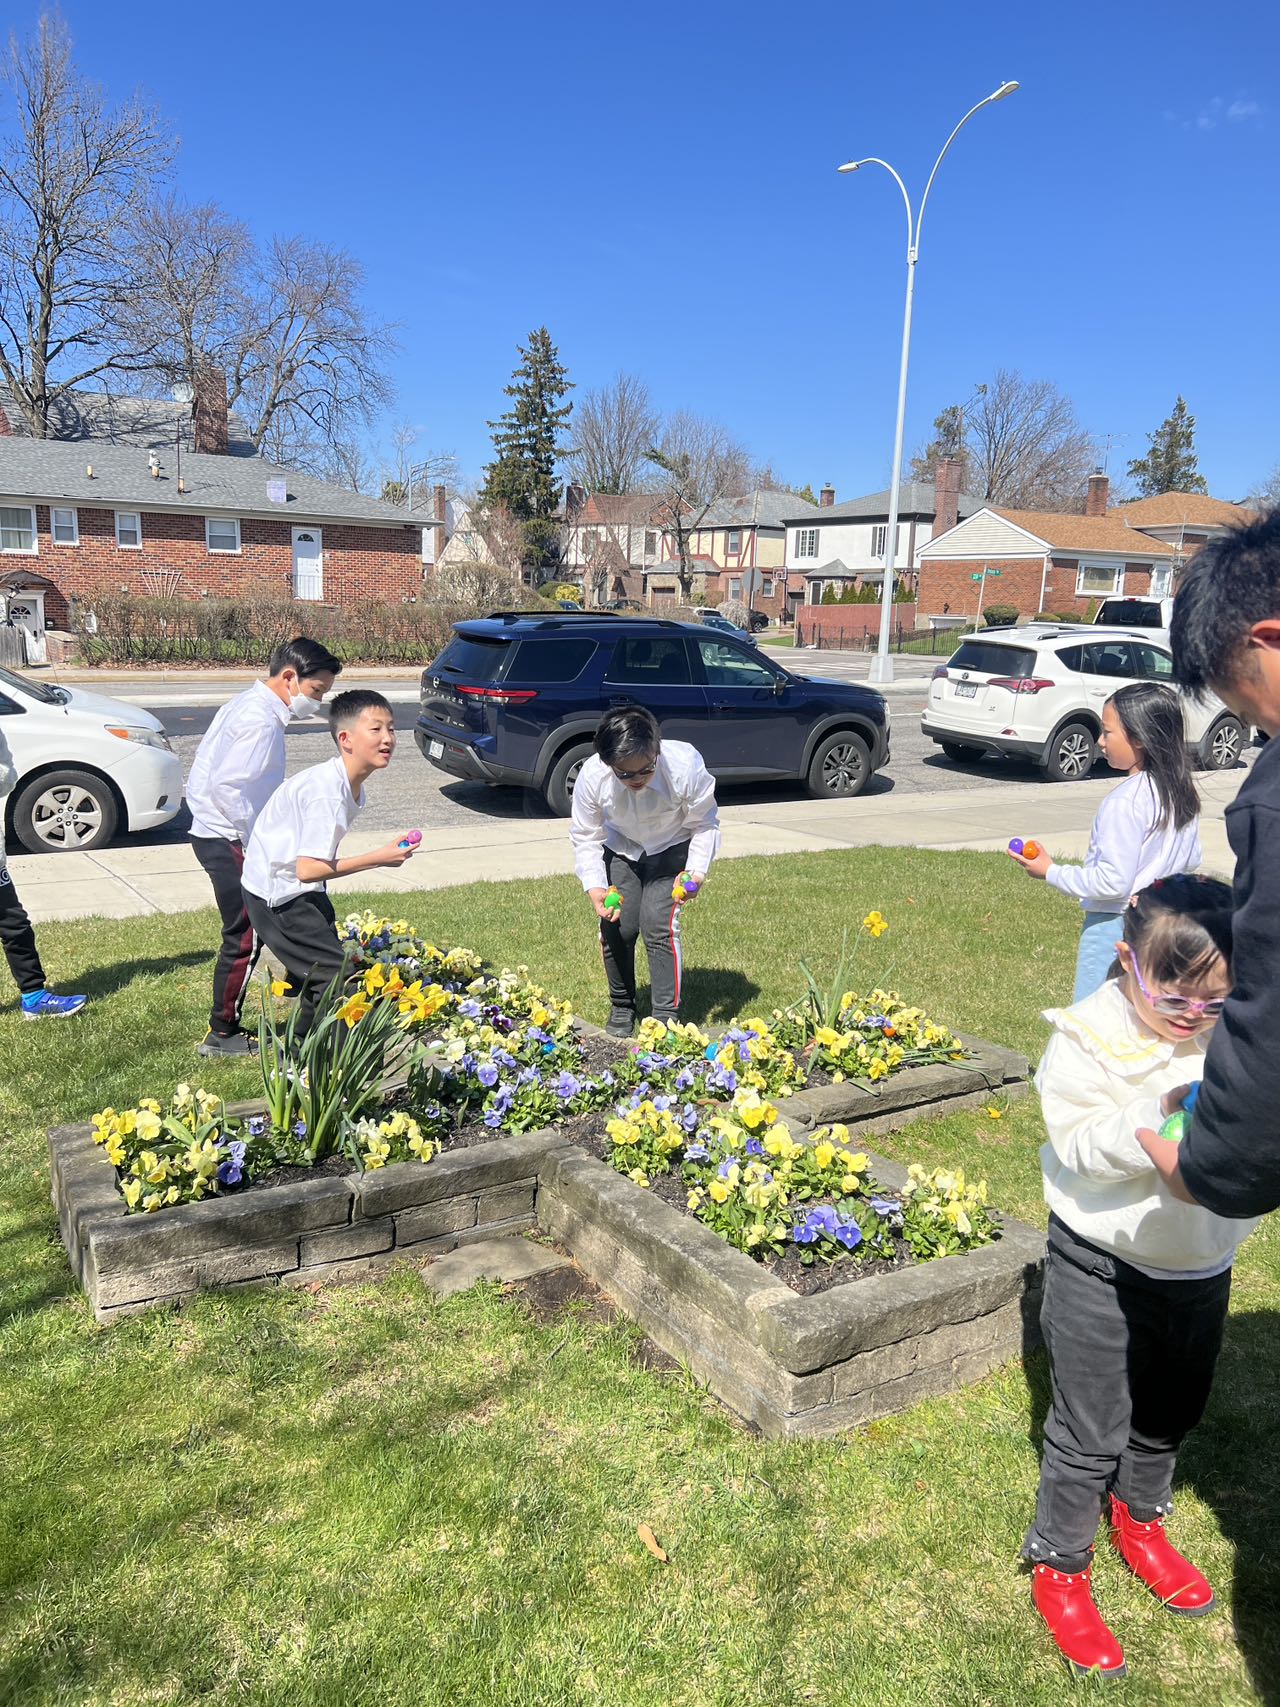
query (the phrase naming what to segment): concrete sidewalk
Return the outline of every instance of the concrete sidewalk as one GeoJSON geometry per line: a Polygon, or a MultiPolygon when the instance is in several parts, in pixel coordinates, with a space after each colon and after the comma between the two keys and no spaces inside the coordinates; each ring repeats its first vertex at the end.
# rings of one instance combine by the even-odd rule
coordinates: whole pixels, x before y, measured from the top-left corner
{"type": "MultiPolygon", "coordinates": [[[[1118,780],[1108,779],[1033,789],[1024,784],[896,796],[892,790],[843,803],[800,800],[722,807],[723,856],[780,855],[873,845],[986,850],[1003,849],[1011,835],[1039,838],[1059,858],[1082,859],[1097,806],[1118,780]]],[[[211,888],[188,843],[149,846],[125,844],[90,854],[14,855],[9,863],[17,889],[33,921],[95,916],[126,917],[212,906],[211,888]]],[[[413,861],[393,871],[372,871],[332,883],[331,893],[378,889],[405,896],[486,879],[505,880],[573,871],[566,821],[535,819],[518,822],[477,818],[475,826],[433,833],[413,861]]],[[[1204,870],[1229,878],[1233,864],[1222,815],[1247,772],[1240,769],[1200,776],[1204,870]]],[[[385,834],[354,833],[342,845],[348,854],[385,844],[385,834]]]]}

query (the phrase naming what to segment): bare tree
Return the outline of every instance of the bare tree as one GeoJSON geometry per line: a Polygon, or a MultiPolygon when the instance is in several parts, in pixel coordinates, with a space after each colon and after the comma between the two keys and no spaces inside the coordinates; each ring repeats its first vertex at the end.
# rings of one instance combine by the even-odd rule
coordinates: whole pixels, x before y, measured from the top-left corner
{"type": "Polygon", "coordinates": [[[129,234],[155,179],[169,164],[173,148],[160,118],[134,101],[111,109],[102,91],[82,78],[73,61],[69,33],[58,15],[45,14],[27,43],[11,37],[0,71],[0,83],[12,101],[13,127],[0,153],[0,371],[32,436],[48,435],[51,407],[67,391],[103,374],[137,372],[150,355],[128,336],[137,285],[130,262],[129,234]]]}
{"type": "Polygon", "coordinates": [[[1272,510],[1280,506],[1280,463],[1278,463],[1266,478],[1260,482],[1248,501],[1249,507],[1259,512],[1272,510]]]}
{"type": "Polygon", "coordinates": [[[214,203],[191,205],[171,194],[140,209],[136,225],[135,272],[142,288],[130,306],[135,343],[150,350],[149,373],[169,386],[192,381],[199,368],[234,369],[256,326],[255,249],[247,226],[214,203]]]}
{"type": "Polygon", "coordinates": [[[1048,380],[1027,380],[1015,371],[1000,369],[964,411],[964,445],[969,491],[1013,508],[1058,510],[1076,501],[1098,459],[1096,442],[1078,423],[1072,403],[1048,380]]]}
{"type": "Polygon", "coordinates": [[[691,603],[694,573],[688,544],[713,504],[722,498],[742,493],[750,484],[752,468],[748,452],[721,427],[701,416],[681,411],[668,418],[659,441],[647,449],[646,458],[660,474],[658,494],[666,530],[675,536],[678,578],[683,602],[691,603]]]}
{"type": "Polygon", "coordinates": [[[388,451],[382,460],[383,474],[380,495],[387,501],[412,508],[414,504],[426,501],[431,487],[437,484],[456,489],[458,474],[458,458],[451,452],[427,450],[415,454],[423,429],[402,420],[390,430],[388,451]]]}
{"type": "Polygon", "coordinates": [[[624,494],[636,488],[645,464],[646,452],[657,434],[658,421],[645,383],[636,376],[618,372],[606,386],[587,392],[577,405],[572,424],[574,442],[563,458],[572,478],[590,492],[611,495],[624,494]]]}

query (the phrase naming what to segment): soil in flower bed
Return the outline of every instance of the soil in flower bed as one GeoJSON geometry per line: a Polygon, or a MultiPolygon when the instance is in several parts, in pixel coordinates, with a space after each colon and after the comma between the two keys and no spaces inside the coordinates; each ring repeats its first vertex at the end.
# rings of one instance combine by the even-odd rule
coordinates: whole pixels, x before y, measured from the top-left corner
{"type": "Polygon", "coordinates": [[[313,1165],[286,1164],[275,1167],[263,1173],[254,1175],[250,1183],[253,1189],[291,1184],[318,1177],[337,1177],[349,1175],[357,1171],[356,1164],[347,1155],[335,1155],[326,1158],[313,1165]]]}

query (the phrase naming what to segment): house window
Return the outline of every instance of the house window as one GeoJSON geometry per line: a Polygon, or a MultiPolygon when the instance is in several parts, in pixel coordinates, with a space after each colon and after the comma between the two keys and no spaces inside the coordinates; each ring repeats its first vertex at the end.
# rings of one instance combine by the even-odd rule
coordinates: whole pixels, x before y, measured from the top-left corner
{"type": "Polygon", "coordinates": [[[657,554],[657,535],[656,530],[646,530],[644,534],[644,553],[646,557],[651,557],[657,554]]]}
{"type": "Polygon", "coordinates": [[[818,554],[818,528],[807,528],[797,530],[795,554],[797,558],[816,558],[818,554]]]}
{"type": "Polygon", "coordinates": [[[1120,566],[1096,563],[1087,563],[1082,561],[1077,566],[1076,596],[1104,596],[1121,594],[1123,590],[1123,572],[1120,566]]]}
{"type": "Polygon", "coordinates": [[[227,553],[239,553],[241,548],[240,533],[240,524],[238,518],[206,517],[206,544],[208,552],[227,553]]]}
{"type": "Polygon", "coordinates": [[[1166,565],[1153,568],[1151,575],[1150,590],[1152,598],[1163,598],[1169,595],[1172,573],[1171,566],[1166,565]]]}
{"type": "Polygon", "coordinates": [[[762,578],[761,585],[761,596],[766,598],[774,596],[774,581],[772,577],[767,576],[762,578]]]}
{"type": "Polygon", "coordinates": [[[35,512],[33,507],[23,506],[0,506],[0,552],[36,555],[35,512]]]}
{"type": "Polygon", "coordinates": [[[115,515],[116,541],[118,547],[128,549],[140,549],[142,544],[140,513],[116,511],[115,515]]]}
{"type": "Polygon", "coordinates": [[[741,579],[737,577],[734,577],[729,580],[728,586],[730,599],[735,600],[741,600],[741,590],[742,586],[741,579]]]}
{"type": "Polygon", "coordinates": [[[53,542],[58,545],[66,545],[75,546],[79,544],[78,521],[78,511],[74,508],[51,508],[51,531],[53,542]]]}
{"type": "MultiPolygon", "coordinates": [[[[873,526],[872,533],[872,557],[879,559],[885,556],[887,529],[887,523],[873,526]]],[[[901,524],[897,524],[895,531],[895,537],[894,558],[896,563],[901,541],[901,524]]]]}
{"type": "Polygon", "coordinates": [[[739,555],[741,551],[741,529],[732,529],[728,530],[726,550],[728,555],[739,555]]]}

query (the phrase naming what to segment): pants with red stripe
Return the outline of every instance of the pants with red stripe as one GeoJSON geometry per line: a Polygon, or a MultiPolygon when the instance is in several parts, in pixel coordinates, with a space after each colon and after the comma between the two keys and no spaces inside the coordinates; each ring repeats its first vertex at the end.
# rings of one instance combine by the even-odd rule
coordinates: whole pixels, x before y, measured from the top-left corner
{"type": "Polygon", "coordinates": [[[607,879],[624,898],[620,918],[615,922],[601,920],[600,941],[612,1006],[616,1009],[636,1010],[635,955],[637,939],[643,939],[649,966],[652,1014],[663,1021],[678,1018],[683,968],[680,934],[680,907],[671,900],[673,880],[686,868],[690,842],[685,841],[662,851],[633,861],[606,846],[604,856],[607,879]]]}
{"type": "Polygon", "coordinates": [[[240,884],[245,852],[239,843],[209,838],[191,838],[196,858],[211,880],[222,923],[222,938],[214,973],[213,1001],[208,1027],[215,1035],[230,1036],[240,1031],[241,1012],[247,988],[262,947],[250,921],[240,884]]]}

